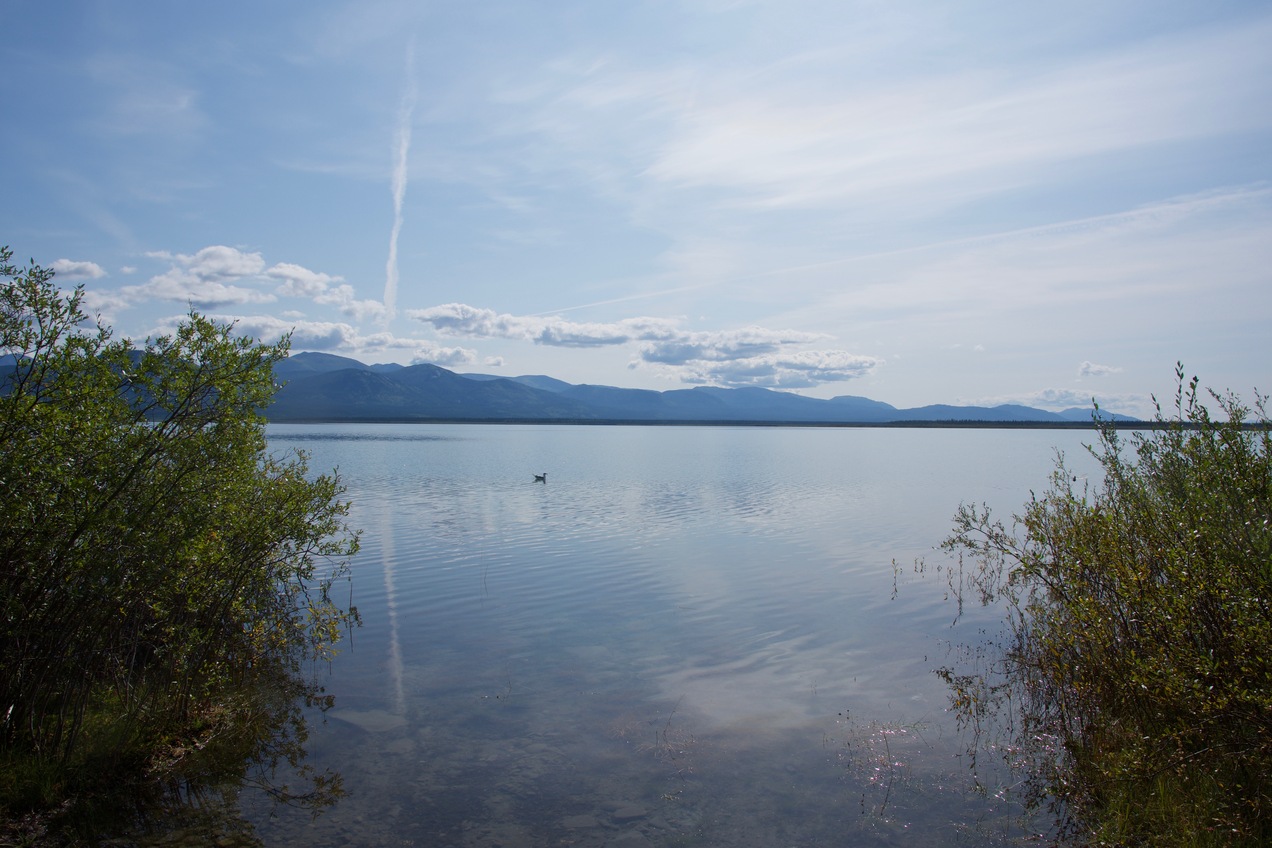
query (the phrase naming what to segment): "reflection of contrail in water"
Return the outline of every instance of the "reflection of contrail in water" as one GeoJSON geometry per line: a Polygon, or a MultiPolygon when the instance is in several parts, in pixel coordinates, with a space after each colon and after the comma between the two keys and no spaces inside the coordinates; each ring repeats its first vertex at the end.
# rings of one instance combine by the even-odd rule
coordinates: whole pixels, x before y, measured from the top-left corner
{"type": "Polygon", "coordinates": [[[390,506],[387,502],[380,511],[381,525],[381,543],[389,634],[388,667],[393,689],[391,700],[391,712],[397,715],[405,715],[404,671],[397,617],[396,589],[394,579],[395,558],[394,523],[390,506]]]}
{"type": "Polygon", "coordinates": [[[391,233],[388,257],[386,264],[386,280],[384,294],[385,318],[386,323],[394,317],[398,282],[397,245],[403,221],[402,209],[408,178],[408,162],[411,137],[411,123],[416,95],[414,76],[414,38],[412,38],[407,50],[406,65],[406,86],[399,109],[397,137],[397,158],[392,177],[392,186],[394,209],[394,221],[391,233]]]}

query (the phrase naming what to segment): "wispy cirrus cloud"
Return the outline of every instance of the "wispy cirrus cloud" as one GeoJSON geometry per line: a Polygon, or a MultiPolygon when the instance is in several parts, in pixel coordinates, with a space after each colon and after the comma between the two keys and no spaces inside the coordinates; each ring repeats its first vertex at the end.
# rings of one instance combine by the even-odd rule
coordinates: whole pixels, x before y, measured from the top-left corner
{"type": "Polygon", "coordinates": [[[885,58],[858,60],[854,52],[814,44],[758,64],[720,65],[708,77],[691,61],[637,64],[618,55],[595,61],[560,62],[553,66],[554,85],[511,83],[503,99],[523,112],[526,133],[546,136],[604,191],[629,192],[644,204],[672,202],[696,210],[805,208],[870,210],[871,215],[929,216],[956,204],[1056,177],[1052,165],[1162,144],[1268,128],[1272,123],[1266,108],[1272,63],[1265,45],[1272,36],[1272,19],[1239,26],[1189,31],[1028,64],[963,61],[909,74],[877,74],[885,58]]]}
{"type": "Polygon", "coordinates": [[[967,200],[988,192],[1014,188],[1045,174],[1040,165],[1269,124],[1265,111],[1253,107],[1266,99],[1272,62],[1264,51],[1251,50],[1248,33],[1226,33],[1223,38],[1191,48],[1211,53],[1231,49],[1232,61],[1211,63],[1161,44],[1028,76],[980,70],[898,83],[889,88],[852,91],[832,99],[784,90],[755,91],[740,85],[678,122],[646,173],[673,186],[740,190],[751,202],[777,206],[819,206],[869,199],[873,208],[918,187],[927,199],[923,214],[931,213],[933,200],[967,200]]]}
{"type": "Polygon", "coordinates": [[[104,51],[88,58],[84,65],[90,77],[99,87],[101,94],[95,105],[98,110],[93,123],[98,130],[121,136],[142,136],[191,137],[206,127],[209,121],[199,104],[199,91],[193,86],[183,83],[183,72],[180,64],[134,55],[104,51]]]}

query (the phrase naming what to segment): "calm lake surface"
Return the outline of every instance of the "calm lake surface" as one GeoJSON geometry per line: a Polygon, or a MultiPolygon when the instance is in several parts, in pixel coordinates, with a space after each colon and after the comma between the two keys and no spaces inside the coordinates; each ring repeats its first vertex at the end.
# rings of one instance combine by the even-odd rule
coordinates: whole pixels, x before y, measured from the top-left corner
{"type": "Polygon", "coordinates": [[[949,659],[950,643],[972,641],[998,618],[976,609],[951,631],[955,609],[940,577],[914,575],[913,561],[944,562],[939,545],[960,502],[987,502],[1005,519],[1046,483],[1058,448],[1080,474],[1096,469],[1082,445],[1096,439],[1094,431],[446,425],[270,425],[270,448],[307,450],[314,471],[340,469],[364,543],[354,563],[353,599],[366,622],[343,647],[325,682],[337,705],[312,723],[309,763],[341,772],[348,795],[316,820],[246,791],[239,800],[265,845],[648,846],[934,845],[977,844],[1011,831],[1011,809],[970,791],[943,684],[931,672],[949,659]]]}

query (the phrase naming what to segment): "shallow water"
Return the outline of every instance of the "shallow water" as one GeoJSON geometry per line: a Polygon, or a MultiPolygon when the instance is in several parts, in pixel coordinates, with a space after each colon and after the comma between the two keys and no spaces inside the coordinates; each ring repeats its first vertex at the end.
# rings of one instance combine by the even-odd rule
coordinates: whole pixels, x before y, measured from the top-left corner
{"type": "Polygon", "coordinates": [[[354,599],[365,620],[324,680],[337,706],[313,723],[310,764],[339,769],[349,795],[317,820],[244,791],[240,802],[266,845],[947,845],[1011,835],[1010,812],[969,791],[942,684],[931,673],[955,642],[993,624],[994,616],[974,609],[955,631],[943,581],[911,573],[916,556],[932,561],[960,501],[986,501],[1006,517],[1046,482],[1059,447],[1081,474],[1095,465],[1080,447],[1096,435],[1090,431],[437,425],[271,425],[271,448],[307,450],[315,472],[339,467],[364,537],[354,568],[354,599]]]}

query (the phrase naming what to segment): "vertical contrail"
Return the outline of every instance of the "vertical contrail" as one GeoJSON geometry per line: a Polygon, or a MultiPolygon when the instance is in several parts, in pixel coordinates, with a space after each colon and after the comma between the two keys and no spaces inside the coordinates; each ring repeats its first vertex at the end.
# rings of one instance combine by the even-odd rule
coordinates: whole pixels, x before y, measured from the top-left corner
{"type": "Polygon", "coordinates": [[[407,48],[406,65],[406,86],[399,108],[396,142],[396,160],[392,178],[394,217],[389,246],[384,294],[385,320],[386,324],[395,316],[398,279],[397,246],[403,220],[402,209],[408,178],[408,163],[411,138],[411,124],[416,95],[414,64],[415,41],[413,36],[407,48]]]}

